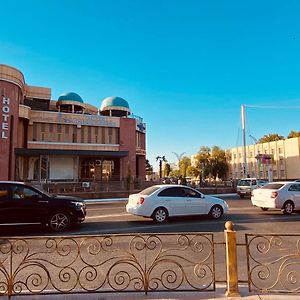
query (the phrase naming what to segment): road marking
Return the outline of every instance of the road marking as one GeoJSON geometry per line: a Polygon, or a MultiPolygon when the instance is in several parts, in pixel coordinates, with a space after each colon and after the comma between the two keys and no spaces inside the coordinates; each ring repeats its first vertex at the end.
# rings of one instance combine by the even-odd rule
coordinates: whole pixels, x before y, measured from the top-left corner
{"type": "Polygon", "coordinates": [[[86,219],[95,219],[102,218],[115,217],[119,217],[126,216],[126,215],[130,216],[130,214],[124,213],[120,214],[109,214],[105,215],[91,216],[87,216],[86,219]]]}

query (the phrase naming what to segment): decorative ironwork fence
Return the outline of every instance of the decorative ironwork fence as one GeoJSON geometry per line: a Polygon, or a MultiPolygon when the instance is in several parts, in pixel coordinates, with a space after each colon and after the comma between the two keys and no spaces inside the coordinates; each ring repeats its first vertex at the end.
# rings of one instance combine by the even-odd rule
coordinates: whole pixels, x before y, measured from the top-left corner
{"type": "Polygon", "coordinates": [[[262,235],[246,234],[247,263],[248,267],[248,277],[249,291],[270,292],[292,292],[290,293],[300,292],[300,235],[292,235],[266,234],[262,235]]]}
{"type": "Polygon", "coordinates": [[[155,234],[91,236],[44,237],[0,239],[0,295],[39,294],[97,292],[114,292],[131,291],[142,292],[170,290],[179,291],[195,290],[200,291],[215,291],[215,263],[213,234],[188,233],[190,234],[155,234]]]}

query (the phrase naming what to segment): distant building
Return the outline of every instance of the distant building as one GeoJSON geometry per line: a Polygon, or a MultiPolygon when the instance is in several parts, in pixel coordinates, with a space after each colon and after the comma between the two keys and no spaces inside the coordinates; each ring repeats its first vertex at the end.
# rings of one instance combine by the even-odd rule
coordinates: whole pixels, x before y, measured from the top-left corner
{"type": "MultiPolygon", "coordinates": [[[[270,170],[273,180],[291,180],[300,178],[300,138],[298,137],[293,138],[270,142],[251,145],[246,146],[246,160],[247,162],[246,169],[248,177],[256,177],[262,179],[268,179],[268,163],[270,163],[270,170]],[[257,159],[266,156],[270,156],[270,161],[262,161],[262,159],[257,159]]],[[[244,156],[243,147],[237,147],[226,150],[230,168],[229,171],[229,178],[236,179],[244,178],[244,156]]]]}
{"type": "Polygon", "coordinates": [[[145,179],[146,131],[145,124],[141,118],[132,115],[127,101],[119,97],[108,97],[102,101],[100,109],[85,102],[78,94],[71,92],[63,94],[56,100],[51,100],[51,88],[31,86],[26,84],[23,74],[18,70],[12,67],[0,64],[0,173],[0,180],[53,181],[110,180],[121,180],[131,172],[131,177],[145,179]]]}

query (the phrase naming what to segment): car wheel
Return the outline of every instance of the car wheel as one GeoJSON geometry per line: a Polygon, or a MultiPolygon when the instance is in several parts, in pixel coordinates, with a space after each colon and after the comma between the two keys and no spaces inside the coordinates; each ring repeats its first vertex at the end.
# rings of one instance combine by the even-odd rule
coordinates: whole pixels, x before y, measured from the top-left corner
{"type": "Polygon", "coordinates": [[[70,218],[67,212],[56,212],[52,214],[49,219],[49,227],[51,231],[58,232],[66,230],[70,225],[70,218]]]}
{"type": "Polygon", "coordinates": [[[168,213],[167,209],[163,208],[164,207],[160,207],[156,209],[153,214],[153,220],[158,223],[163,223],[167,221],[168,217],[168,213]]]}
{"type": "Polygon", "coordinates": [[[245,196],[244,195],[240,195],[240,198],[244,198],[245,196]]]}
{"type": "Polygon", "coordinates": [[[211,209],[209,215],[210,213],[210,215],[213,219],[217,219],[221,218],[223,214],[223,210],[221,206],[219,205],[214,205],[211,209]]]}
{"type": "Polygon", "coordinates": [[[286,201],[283,206],[282,209],[282,210],[284,214],[288,214],[288,215],[292,214],[294,209],[294,205],[292,201],[286,201]]]}
{"type": "Polygon", "coordinates": [[[261,208],[262,211],[266,211],[270,208],[262,207],[261,207],[261,208]]]}

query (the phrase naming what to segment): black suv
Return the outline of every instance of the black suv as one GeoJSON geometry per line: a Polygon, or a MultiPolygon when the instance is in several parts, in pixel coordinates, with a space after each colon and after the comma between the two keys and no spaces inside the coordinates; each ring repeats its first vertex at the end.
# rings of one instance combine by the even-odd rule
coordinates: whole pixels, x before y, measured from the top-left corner
{"type": "Polygon", "coordinates": [[[0,181],[0,224],[11,225],[38,224],[47,225],[53,231],[62,231],[66,229],[71,225],[84,221],[86,214],[86,204],[82,199],[75,197],[69,196],[51,195],[35,187],[20,182],[6,181],[0,181]]]}

